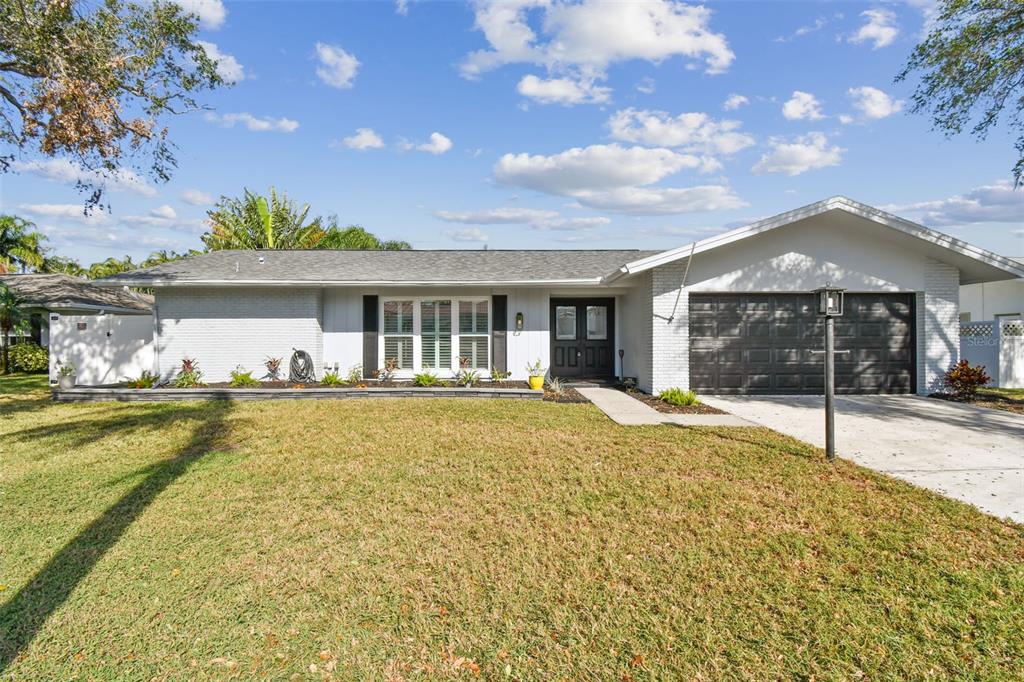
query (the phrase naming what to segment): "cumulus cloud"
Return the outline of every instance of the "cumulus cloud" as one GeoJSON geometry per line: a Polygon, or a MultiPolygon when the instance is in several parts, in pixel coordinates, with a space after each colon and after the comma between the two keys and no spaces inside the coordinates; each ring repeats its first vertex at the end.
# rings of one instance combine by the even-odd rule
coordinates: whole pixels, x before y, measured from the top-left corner
{"type": "Polygon", "coordinates": [[[206,206],[214,203],[214,198],[209,194],[197,189],[191,188],[183,191],[180,196],[181,200],[186,203],[195,206],[206,206]]]}
{"type": "MultiPolygon", "coordinates": [[[[598,0],[584,0],[578,3],[553,3],[546,0],[479,0],[475,5],[475,28],[483,33],[490,48],[469,53],[460,66],[462,76],[475,79],[486,72],[508,64],[531,64],[545,67],[554,81],[564,79],[568,74],[577,83],[603,79],[609,64],[636,59],[657,63],[677,55],[703,63],[706,73],[723,73],[735,58],[724,35],[710,30],[711,10],[670,0],[653,0],[642,3],[609,3],[598,0]],[[538,35],[531,26],[531,15],[540,30],[538,35]]],[[[603,101],[590,96],[579,102],[603,101]]]]}
{"type": "Polygon", "coordinates": [[[635,89],[644,94],[651,94],[655,92],[655,81],[650,77],[644,77],[636,84],[635,89]]]}
{"type": "Polygon", "coordinates": [[[678,148],[695,153],[708,154],[732,154],[754,144],[754,137],[738,131],[741,122],[729,120],[715,120],[703,112],[682,113],[674,117],[663,111],[639,110],[631,108],[614,113],[606,123],[613,139],[653,146],[678,148]]]}
{"type": "Polygon", "coordinates": [[[463,228],[446,230],[442,233],[453,241],[460,242],[473,242],[482,243],[487,242],[489,236],[477,228],[463,228]]]}
{"type": "Polygon", "coordinates": [[[595,209],[634,215],[667,215],[703,211],[726,210],[741,208],[748,205],[726,186],[718,185],[704,185],[684,188],[640,187],[624,187],[602,192],[582,191],[575,195],[580,203],[595,209]]]}
{"type": "Polygon", "coordinates": [[[417,150],[437,155],[443,154],[451,149],[453,145],[452,141],[444,135],[438,132],[432,132],[429,138],[429,142],[423,143],[416,146],[417,150]]]}
{"type": "Polygon", "coordinates": [[[358,59],[339,46],[318,42],[315,46],[316,55],[319,65],[316,70],[317,76],[326,84],[332,87],[343,89],[351,88],[360,65],[358,59]]]}
{"type": "Polygon", "coordinates": [[[860,13],[866,22],[848,38],[849,42],[857,44],[868,42],[872,43],[872,49],[877,49],[888,46],[894,42],[899,32],[895,12],[885,9],[871,9],[860,13]]]}
{"type": "Polygon", "coordinates": [[[869,119],[881,119],[902,111],[903,101],[894,99],[882,90],[869,86],[862,86],[848,89],[848,94],[852,99],[854,107],[869,119]]]}
{"type": "Polygon", "coordinates": [[[589,229],[610,224],[610,219],[602,216],[565,218],[555,211],[549,210],[512,207],[499,207],[501,208],[467,211],[449,211],[441,210],[433,212],[436,217],[447,222],[478,225],[493,224],[514,224],[527,225],[535,229],[564,231],[589,229]]]}
{"type": "Polygon", "coordinates": [[[828,20],[823,17],[819,17],[811,24],[805,25],[798,27],[790,36],[780,36],[774,39],[774,42],[784,43],[789,42],[805,35],[819,31],[828,24],[828,20]]]}
{"type": "Polygon", "coordinates": [[[173,0],[187,13],[197,15],[202,28],[210,30],[215,30],[220,28],[226,19],[227,11],[222,0],[173,0]]]}
{"type": "MultiPolygon", "coordinates": [[[[382,138],[371,128],[358,128],[354,135],[346,137],[341,140],[341,144],[349,149],[362,150],[383,148],[385,146],[382,138]]],[[[335,146],[335,142],[330,146],[335,146]]]]}
{"type": "Polygon", "coordinates": [[[824,118],[820,108],[821,103],[813,94],[797,90],[793,92],[791,98],[784,103],[782,110],[783,116],[789,120],[819,120],[824,118]]]}
{"type": "Polygon", "coordinates": [[[244,67],[237,60],[234,56],[221,52],[216,44],[204,41],[196,41],[202,47],[208,58],[215,62],[217,74],[227,83],[237,83],[245,79],[244,67]]]}
{"type": "Polygon", "coordinates": [[[100,224],[105,223],[109,220],[109,216],[106,212],[99,208],[92,210],[86,215],[84,204],[19,204],[17,208],[21,211],[35,217],[47,219],[66,219],[89,224],[100,224]]]}
{"type": "Polygon", "coordinates": [[[155,196],[156,191],[145,179],[129,169],[119,169],[113,172],[87,169],[66,158],[14,161],[10,164],[13,171],[33,174],[54,181],[69,184],[82,184],[96,186],[115,191],[125,191],[146,196],[155,196]]]}
{"type": "Polygon", "coordinates": [[[1000,181],[993,184],[976,187],[963,194],[957,195],[944,199],[883,207],[888,211],[918,215],[921,222],[938,227],[990,223],[1004,223],[1019,224],[1024,222],[1024,192],[1014,188],[1010,181],[1000,181]]]}
{"type": "Polygon", "coordinates": [[[543,79],[531,74],[523,77],[519,82],[517,90],[520,94],[542,104],[550,104],[555,103],[568,106],[584,103],[603,103],[609,101],[611,89],[606,87],[597,86],[593,79],[582,79],[560,78],[543,79]]]}
{"type": "Polygon", "coordinates": [[[299,128],[299,122],[286,118],[262,118],[254,116],[248,112],[230,113],[219,115],[213,112],[208,112],[205,116],[207,121],[219,123],[223,127],[230,128],[238,124],[244,125],[249,131],[258,132],[272,131],[276,132],[291,133],[299,128]]]}
{"type": "Polygon", "coordinates": [[[749,104],[749,100],[745,95],[735,94],[730,94],[723,104],[723,109],[729,111],[736,110],[743,106],[749,104]]]}
{"type": "Polygon", "coordinates": [[[842,154],[845,150],[835,145],[830,145],[826,135],[819,132],[814,132],[791,139],[778,137],[769,139],[770,149],[751,170],[756,174],[784,173],[793,176],[809,171],[837,165],[841,162],[842,154]]]}

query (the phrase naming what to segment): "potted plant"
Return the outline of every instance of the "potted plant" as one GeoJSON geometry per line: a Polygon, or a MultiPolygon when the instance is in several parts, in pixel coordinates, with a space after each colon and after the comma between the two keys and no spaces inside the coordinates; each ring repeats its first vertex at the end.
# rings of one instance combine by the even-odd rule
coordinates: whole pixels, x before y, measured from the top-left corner
{"type": "Polygon", "coordinates": [[[66,390],[74,388],[76,381],[76,369],[74,365],[70,363],[62,363],[57,373],[58,379],[58,385],[61,390],[66,390]]]}
{"type": "Polygon", "coordinates": [[[542,390],[544,385],[545,370],[541,363],[539,357],[535,363],[531,363],[526,366],[526,370],[528,374],[528,382],[531,389],[536,390],[542,390]]]}

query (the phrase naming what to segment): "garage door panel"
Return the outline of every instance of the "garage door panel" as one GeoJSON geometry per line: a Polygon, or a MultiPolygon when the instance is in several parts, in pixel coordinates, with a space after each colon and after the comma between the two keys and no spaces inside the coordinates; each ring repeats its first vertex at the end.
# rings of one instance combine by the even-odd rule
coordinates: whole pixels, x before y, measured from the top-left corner
{"type": "MultiPolygon", "coordinates": [[[[725,393],[822,393],[824,384],[823,375],[824,355],[818,351],[823,347],[824,321],[816,315],[813,296],[806,294],[691,294],[690,304],[691,348],[691,386],[697,391],[725,393]]],[[[845,316],[836,320],[836,348],[850,353],[836,355],[837,391],[845,393],[909,392],[913,390],[913,315],[912,296],[908,294],[847,294],[845,316]]]]}

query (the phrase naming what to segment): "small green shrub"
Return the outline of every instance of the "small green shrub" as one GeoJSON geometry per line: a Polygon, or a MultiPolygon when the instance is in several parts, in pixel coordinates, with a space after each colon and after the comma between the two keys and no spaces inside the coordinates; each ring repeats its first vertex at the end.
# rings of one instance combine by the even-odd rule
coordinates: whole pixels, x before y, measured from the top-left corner
{"type": "Polygon", "coordinates": [[[48,354],[47,350],[34,343],[20,343],[9,347],[9,355],[12,368],[17,371],[33,373],[46,371],[48,368],[48,354]]]}
{"type": "Polygon", "coordinates": [[[481,378],[480,374],[478,371],[467,368],[463,368],[457,374],[455,382],[457,386],[462,386],[470,388],[480,382],[481,378]]]}
{"type": "Polygon", "coordinates": [[[989,383],[992,378],[987,374],[985,366],[980,365],[972,366],[967,359],[962,359],[946,372],[943,379],[945,386],[956,399],[969,401],[976,397],[978,389],[989,383]]]}
{"type": "Polygon", "coordinates": [[[431,372],[425,371],[414,375],[413,384],[418,387],[436,387],[441,383],[438,377],[431,372]]]}
{"type": "Polygon", "coordinates": [[[236,369],[230,372],[230,377],[229,386],[236,388],[248,388],[261,386],[261,382],[257,379],[253,377],[251,372],[245,370],[239,365],[236,369]]]}
{"type": "Polygon", "coordinates": [[[361,364],[357,364],[352,366],[349,370],[346,378],[346,382],[353,385],[360,384],[363,380],[363,368],[361,364]]]}
{"type": "Polygon", "coordinates": [[[197,361],[186,357],[182,361],[181,368],[173,381],[174,388],[193,388],[200,387],[204,385],[202,381],[203,373],[199,370],[197,361]]]}
{"type": "Polygon", "coordinates": [[[122,386],[129,388],[144,389],[154,388],[158,380],[158,376],[156,374],[152,373],[147,370],[143,370],[139,377],[133,378],[126,377],[122,382],[122,386]]]}
{"type": "Polygon", "coordinates": [[[697,396],[695,392],[691,391],[685,391],[679,388],[670,388],[663,391],[659,394],[659,398],[668,404],[680,407],[692,406],[698,404],[697,396]]]}
{"type": "Polygon", "coordinates": [[[566,387],[560,378],[552,377],[547,381],[546,390],[556,395],[560,395],[564,394],[566,387]]]}
{"type": "Polygon", "coordinates": [[[329,387],[336,387],[345,386],[348,382],[341,378],[338,372],[334,371],[328,371],[330,372],[325,372],[321,380],[321,385],[329,387]]]}
{"type": "Polygon", "coordinates": [[[496,367],[492,366],[490,373],[490,378],[492,382],[499,382],[506,381],[511,376],[511,372],[507,371],[499,371],[496,367]]]}

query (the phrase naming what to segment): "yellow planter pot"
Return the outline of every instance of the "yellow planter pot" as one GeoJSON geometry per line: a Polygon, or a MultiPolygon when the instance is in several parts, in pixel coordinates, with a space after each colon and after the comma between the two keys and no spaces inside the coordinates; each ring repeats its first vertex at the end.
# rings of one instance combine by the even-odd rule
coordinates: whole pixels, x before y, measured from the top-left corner
{"type": "Polygon", "coordinates": [[[528,382],[531,389],[536,390],[542,390],[544,383],[544,376],[531,376],[528,378],[528,382]]]}

